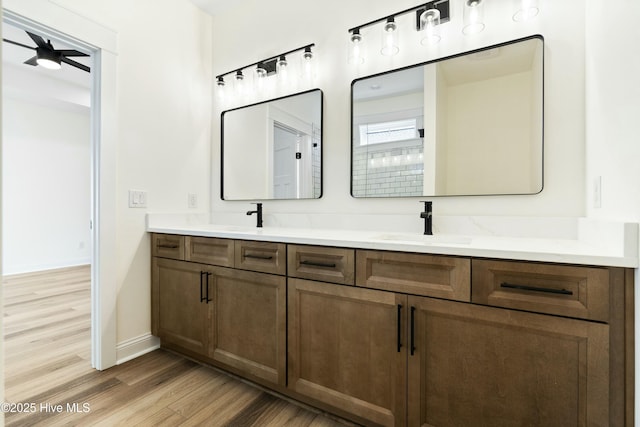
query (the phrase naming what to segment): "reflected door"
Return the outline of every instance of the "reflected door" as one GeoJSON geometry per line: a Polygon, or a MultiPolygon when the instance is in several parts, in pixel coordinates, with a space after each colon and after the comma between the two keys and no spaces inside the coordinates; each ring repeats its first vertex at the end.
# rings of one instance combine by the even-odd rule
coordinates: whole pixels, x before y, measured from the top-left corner
{"type": "Polygon", "coordinates": [[[273,189],[274,197],[278,199],[287,199],[296,198],[298,194],[297,171],[296,146],[298,139],[298,135],[291,130],[275,124],[274,129],[274,172],[273,189]]]}

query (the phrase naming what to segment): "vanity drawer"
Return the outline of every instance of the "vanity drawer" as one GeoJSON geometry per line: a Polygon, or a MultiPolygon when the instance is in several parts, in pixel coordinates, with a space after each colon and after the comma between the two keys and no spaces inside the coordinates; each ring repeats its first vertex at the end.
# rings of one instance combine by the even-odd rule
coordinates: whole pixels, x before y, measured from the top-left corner
{"type": "Polygon", "coordinates": [[[509,261],[473,260],[472,269],[472,302],[488,305],[606,322],[609,320],[609,269],[605,268],[561,265],[509,261]]]}
{"type": "Polygon", "coordinates": [[[405,293],[467,302],[471,301],[470,270],[470,259],[466,258],[397,252],[358,250],[356,256],[356,285],[365,287],[405,293]]]}
{"type": "Polygon", "coordinates": [[[181,260],[185,260],[185,237],[178,235],[164,234],[152,233],[152,256],[166,258],[181,260]]]}
{"type": "Polygon", "coordinates": [[[282,275],[286,275],[286,245],[282,243],[264,242],[237,240],[235,242],[235,268],[240,269],[282,275]]]}
{"type": "Polygon", "coordinates": [[[204,237],[186,236],[186,260],[194,262],[227,267],[234,267],[234,241],[230,239],[215,238],[209,237],[204,237]]]}
{"type": "Polygon", "coordinates": [[[288,276],[340,284],[354,285],[354,260],[355,254],[353,249],[298,245],[288,245],[288,276]]]}

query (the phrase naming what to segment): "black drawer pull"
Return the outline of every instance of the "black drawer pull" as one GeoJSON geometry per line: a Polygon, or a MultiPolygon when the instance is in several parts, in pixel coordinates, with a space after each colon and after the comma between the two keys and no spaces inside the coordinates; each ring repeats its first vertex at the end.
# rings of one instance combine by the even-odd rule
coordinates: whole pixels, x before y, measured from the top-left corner
{"type": "Polygon", "coordinates": [[[303,260],[305,261],[300,261],[300,264],[303,265],[319,267],[331,268],[335,268],[337,264],[333,263],[325,263],[321,262],[309,261],[303,260]]]}
{"type": "MultiPolygon", "coordinates": [[[[204,277],[207,273],[205,271],[201,271],[200,274],[200,302],[204,302],[206,299],[204,295],[204,293],[203,288],[205,284],[203,278],[204,280],[204,277]]],[[[207,292],[208,290],[208,285],[207,287],[207,292]]]]}
{"type": "Polygon", "coordinates": [[[244,258],[254,259],[269,260],[273,259],[273,256],[263,255],[257,255],[245,254],[244,258]]]}
{"type": "Polygon", "coordinates": [[[413,357],[416,349],[415,344],[415,314],[416,308],[412,306],[410,310],[410,353],[413,357]]]}
{"type": "Polygon", "coordinates": [[[175,249],[179,248],[179,245],[177,244],[158,244],[157,246],[158,248],[169,249],[175,249]]]}
{"type": "Polygon", "coordinates": [[[205,300],[207,304],[212,301],[209,297],[209,277],[213,275],[212,274],[211,272],[206,272],[206,277],[207,275],[206,282],[206,289],[205,300]]]}
{"type": "Polygon", "coordinates": [[[502,288],[514,289],[521,290],[539,292],[555,294],[566,295],[573,295],[573,292],[565,289],[560,289],[544,288],[525,285],[520,285],[507,283],[503,283],[499,286],[502,288]]]}
{"type": "Polygon", "coordinates": [[[397,308],[397,352],[400,352],[401,350],[402,345],[401,340],[401,321],[402,305],[398,303],[397,308]]]}

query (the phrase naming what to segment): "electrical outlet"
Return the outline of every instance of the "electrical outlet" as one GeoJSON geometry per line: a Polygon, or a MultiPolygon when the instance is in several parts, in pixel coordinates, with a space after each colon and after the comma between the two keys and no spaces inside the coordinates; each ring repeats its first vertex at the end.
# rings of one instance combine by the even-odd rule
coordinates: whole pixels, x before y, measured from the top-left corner
{"type": "Polygon", "coordinates": [[[194,209],[198,207],[198,205],[197,194],[193,193],[189,193],[188,196],[188,208],[194,209]]]}
{"type": "Polygon", "coordinates": [[[147,192],[143,191],[133,190],[129,190],[129,208],[147,208],[147,192]]]}
{"type": "Polygon", "coordinates": [[[602,181],[601,176],[597,176],[594,182],[593,204],[594,208],[601,208],[602,202],[602,181]]]}

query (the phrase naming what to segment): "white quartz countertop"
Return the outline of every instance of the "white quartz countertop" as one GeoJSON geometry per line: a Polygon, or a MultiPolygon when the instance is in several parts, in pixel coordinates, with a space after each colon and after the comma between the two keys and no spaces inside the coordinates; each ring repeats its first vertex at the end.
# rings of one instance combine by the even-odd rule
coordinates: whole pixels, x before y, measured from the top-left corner
{"type": "Polygon", "coordinates": [[[357,230],[268,227],[261,228],[233,225],[211,224],[192,225],[149,224],[146,231],[150,232],[196,236],[315,245],[450,255],[591,265],[626,267],[638,267],[638,224],[623,223],[612,232],[610,227],[589,227],[575,239],[561,238],[557,239],[547,238],[513,237],[481,235],[438,234],[427,236],[416,233],[400,233],[357,230]],[[599,237],[598,232],[607,234],[599,237]]]}

